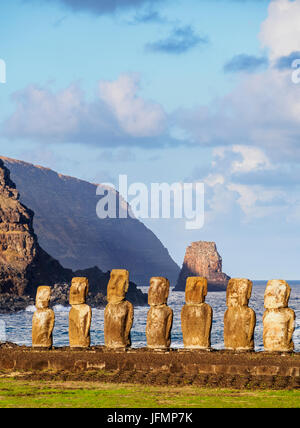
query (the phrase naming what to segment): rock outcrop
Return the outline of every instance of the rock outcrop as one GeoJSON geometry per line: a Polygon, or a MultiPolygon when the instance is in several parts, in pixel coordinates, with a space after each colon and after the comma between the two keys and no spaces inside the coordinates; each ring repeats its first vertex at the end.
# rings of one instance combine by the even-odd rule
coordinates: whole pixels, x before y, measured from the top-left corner
{"type": "MultiPolygon", "coordinates": [[[[140,286],[149,284],[149,279],[154,276],[166,276],[174,287],[179,274],[180,269],[170,256],[167,250],[153,232],[137,219],[131,218],[121,218],[100,220],[96,214],[96,207],[100,197],[96,195],[97,185],[81,180],[59,174],[49,169],[12,159],[2,158],[11,172],[11,176],[21,194],[21,202],[32,209],[35,213],[34,222],[34,228],[41,246],[49,254],[60,262],[64,267],[75,270],[96,266],[104,272],[120,268],[129,270],[132,281],[140,286]]],[[[129,206],[122,200],[122,210],[127,210],[129,206]]]]}
{"type": "MultiPolygon", "coordinates": [[[[37,287],[44,284],[51,286],[58,284],[66,284],[60,286],[61,296],[61,301],[57,298],[55,303],[62,303],[64,298],[68,299],[68,285],[74,276],[88,277],[92,285],[92,295],[101,306],[105,305],[106,288],[109,278],[109,273],[104,273],[98,268],[83,270],[75,273],[70,269],[66,269],[40,247],[37,236],[34,231],[33,224],[34,212],[21,203],[19,193],[10,177],[10,172],[0,158],[0,310],[7,312],[22,309],[31,301],[30,297],[35,297],[37,287]],[[66,291],[64,296],[62,290],[66,291]]],[[[137,289],[136,285],[132,283],[131,299],[135,305],[144,305],[147,301],[147,296],[137,289]]]]}
{"type": "Polygon", "coordinates": [[[185,256],[184,261],[175,289],[177,291],[185,291],[186,281],[188,277],[203,277],[208,279],[208,291],[225,291],[230,277],[222,272],[222,259],[217,250],[216,244],[213,242],[198,241],[191,244],[187,249],[185,256]]]}

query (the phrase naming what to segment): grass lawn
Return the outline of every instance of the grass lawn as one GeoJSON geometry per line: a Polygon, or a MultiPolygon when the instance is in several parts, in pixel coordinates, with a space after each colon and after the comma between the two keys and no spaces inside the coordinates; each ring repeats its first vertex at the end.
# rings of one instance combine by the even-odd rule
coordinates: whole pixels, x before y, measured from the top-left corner
{"type": "Polygon", "coordinates": [[[14,378],[0,378],[0,408],[53,408],[57,407],[64,408],[191,408],[228,408],[232,407],[253,408],[289,408],[300,407],[300,390],[294,391],[244,391],[221,389],[201,389],[194,387],[152,387],[140,385],[121,385],[90,382],[32,381],[19,380],[14,378]]]}

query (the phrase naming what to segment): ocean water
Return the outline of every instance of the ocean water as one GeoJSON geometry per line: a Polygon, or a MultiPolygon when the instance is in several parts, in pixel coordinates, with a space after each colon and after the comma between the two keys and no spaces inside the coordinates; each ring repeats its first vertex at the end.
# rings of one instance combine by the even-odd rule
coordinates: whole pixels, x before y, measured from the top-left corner
{"type": "MultiPolygon", "coordinates": [[[[16,314],[0,315],[0,342],[5,337],[7,341],[22,345],[31,346],[31,329],[32,317],[36,307],[32,306],[25,311],[20,312],[16,314]]],[[[212,346],[215,349],[224,349],[223,334],[223,320],[226,309],[226,292],[207,293],[208,295],[205,301],[213,307],[212,346]]],[[[263,351],[263,344],[262,340],[263,332],[262,318],[264,310],[263,304],[264,300],[265,283],[254,285],[251,299],[249,305],[256,311],[257,321],[255,332],[255,347],[256,351],[263,351]]],[[[174,320],[172,332],[172,348],[182,348],[183,344],[181,328],[180,316],[185,297],[183,292],[177,292],[171,291],[168,303],[174,312],[174,320]]],[[[68,338],[68,317],[70,309],[59,305],[54,308],[56,319],[53,340],[56,347],[69,345],[68,338]]],[[[145,334],[147,314],[149,307],[135,307],[134,322],[132,330],[132,347],[137,348],[146,346],[146,338],[145,334]]],[[[289,305],[296,313],[296,326],[294,336],[295,350],[300,353],[300,282],[291,281],[292,292],[289,305]]],[[[103,328],[104,326],[104,309],[93,309],[93,313],[91,329],[91,345],[104,345],[104,340],[103,328]]],[[[141,287],[143,292],[148,292],[148,287],[141,287]]]]}

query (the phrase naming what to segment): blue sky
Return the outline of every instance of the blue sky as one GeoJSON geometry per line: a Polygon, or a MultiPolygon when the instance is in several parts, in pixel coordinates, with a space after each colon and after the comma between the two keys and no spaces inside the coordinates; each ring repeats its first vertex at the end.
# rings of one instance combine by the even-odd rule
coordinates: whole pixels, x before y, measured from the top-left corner
{"type": "Polygon", "coordinates": [[[298,23],[300,18],[300,0],[159,0],[155,1],[139,0],[11,0],[0,9],[0,57],[7,63],[7,84],[0,84],[0,154],[49,167],[57,171],[93,182],[117,182],[119,174],[127,174],[130,182],[157,182],[202,181],[206,186],[206,220],[204,228],[198,231],[186,231],[182,220],[145,220],[146,224],[157,234],[177,262],[181,265],[186,245],[195,240],[214,240],[223,256],[224,270],[232,277],[300,279],[298,263],[300,207],[299,180],[300,86],[292,83],[290,63],[300,51],[298,23]]]}

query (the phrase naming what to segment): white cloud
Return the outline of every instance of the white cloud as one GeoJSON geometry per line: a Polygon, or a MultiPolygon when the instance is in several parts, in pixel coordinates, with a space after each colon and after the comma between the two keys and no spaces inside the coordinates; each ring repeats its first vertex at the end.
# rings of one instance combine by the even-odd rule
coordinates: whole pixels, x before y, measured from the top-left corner
{"type": "Polygon", "coordinates": [[[210,174],[204,179],[204,183],[209,186],[212,187],[213,187],[219,184],[224,184],[225,180],[223,176],[224,175],[218,174],[210,174]]]}
{"type": "Polygon", "coordinates": [[[37,87],[32,85],[21,91],[16,92],[13,97],[16,107],[14,113],[3,123],[2,134],[9,138],[27,138],[43,142],[80,142],[90,144],[116,146],[120,145],[137,144],[141,145],[155,143],[155,138],[162,137],[166,131],[167,117],[162,107],[157,103],[145,100],[138,96],[139,86],[139,77],[135,74],[121,75],[115,82],[99,81],[100,90],[93,102],[87,102],[83,91],[75,84],[65,89],[55,92],[48,88],[37,87]]]}
{"type": "Polygon", "coordinates": [[[24,90],[18,92],[13,95],[13,99],[17,107],[15,111],[5,124],[5,131],[8,136],[15,136],[21,134],[24,138],[33,136],[33,134],[38,136],[42,139],[55,137],[60,138],[65,134],[74,135],[79,127],[78,116],[85,116],[85,111],[86,107],[83,101],[83,94],[75,84],[55,94],[51,90],[31,85],[24,90]]]}
{"type": "Polygon", "coordinates": [[[258,147],[237,145],[219,147],[213,150],[213,159],[211,165],[211,170],[203,180],[206,186],[206,218],[208,222],[224,220],[224,215],[234,217],[237,221],[248,222],[252,222],[258,219],[268,218],[272,219],[279,215],[284,223],[291,219],[295,220],[298,214],[292,215],[294,211],[294,206],[300,203],[299,190],[297,186],[287,192],[286,183],[280,184],[280,180],[275,180],[273,184],[274,176],[280,176],[282,169],[281,163],[273,164],[263,150],[258,147]],[[268,173],[270,176],[269,184],[264,184],[264,180],[268,177],[268,173]]]}
{"type": "Polygon", "coordinates": [[[270,55],[271,61],[282,56],[288,56],[291,52],[300,51],[299,22],[300,22],[300,0],[275,0],[270,3],[267,18],[262,25],[261,30],[260,37],[263,47],[267,47],[270,51],[270,55]]]}
{"type": "Polygon", "coordinates": [[[245,221],[251,221],[257,218],[261,218],[274,215],[275,212],[281,211],[286,207],[283,205],[278,207],[277,199],[285,197],[285,193],[279,190],[274,190],[266,189],[262,186],[253,186],[238,184],[230,183],[227,185],[227,189],[238,194],[237,202],[241,208],[245,215],[245,221]]]}
{"type": "MultiPolygon", "coordinates": [[[[213,105],[181,110],[176,113],[177,124],[181,126],[189,135],[194,144],[216,147],[215,153],[220,157],[224,156],[224,146],[251,146],[258,147],[265,151],[271,160],[286,159],[294,161],[300,158],[300,85],[295,85],[292,81],[292,71],[281,71],[272,69],[257,74],[244,76],[233,91],[224,97],[217,100],[213,105]]],[[[253,152],[250,156],[257,156],[253,152]]]]}
{"type": "Polygon", "coordinates": [[[166,123],[166,115],[162,107],[157,103],[146,101],[138,95],[140,79],[137,74],[122,74],[117,81],[103,81],[99,83],[100,91],[100,97],[111,109],[119,123],[126,133],[135,137],[141,137],[156,136],[161,134],[165,131],[166,123]]]}
{"type": "Polygon", "coordinates": [[[241,155],[242,160],[237,160],[232,162],[231,169],[232,173],[238,173],[240,172],[245,173],[260,170],[271,169],[271,164],[268,158],[265,154],[260,148],[238,145],[234,145],[232,148],[232,152],[241,155]]]}

